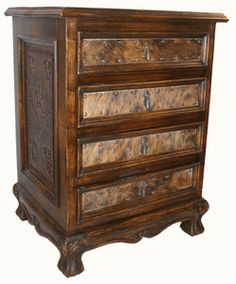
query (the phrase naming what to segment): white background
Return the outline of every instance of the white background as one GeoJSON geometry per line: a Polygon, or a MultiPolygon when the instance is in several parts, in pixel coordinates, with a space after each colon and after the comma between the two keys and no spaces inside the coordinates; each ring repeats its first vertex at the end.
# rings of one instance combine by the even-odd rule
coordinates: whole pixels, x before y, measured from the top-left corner
{"type": "Polygon", "coordinates": [[[96,283],[147,283],[176,284],[215,283],[236,284],[235,264],[236,260],[236,205],[236,188],[235,184],[236,168],[235,164],[236,152],[236,98],[235,88],[236,80],[236,38],[236,10],[234,6],[235,0],[181,0],[177,1],[171,0],[160,1],[154,0],[131,1],[124,0],[82,1],[8,1],[1,1],[0,14],[0,29],[1,33],[0,56],[1,99],[0,104],[0,174],[0,222],[1,226],[0,241],[0,283],[6,284],[19,283],[29,284],[54,283],[96,283]],[[158,236],[151,239],[144,239],[135,245],[119,243],[105,246],[85,253],[83,257],[85,271],[78,276],[67,279],[59,271],[56,266],[59,256],[57,249],[47,240],[39,236],[27,222],[21,222],[14,212],[17,206],[16,200],[12,193],[12,186],[16,181],[16,165],[14,111],[12,30],[11,18],[2,15],[9,6],[56,6],[123,8],[166,10],[223,12],[231,20],[226,24],[218,24],[216,31],[215,54],[214,58],[211,105],[208,138],[204,185],[204,196],[210,203],[210,209],[203,219],[206,230],[204,234],[191,238],[180,229],[178,224],[171,226],[158,236]]]}

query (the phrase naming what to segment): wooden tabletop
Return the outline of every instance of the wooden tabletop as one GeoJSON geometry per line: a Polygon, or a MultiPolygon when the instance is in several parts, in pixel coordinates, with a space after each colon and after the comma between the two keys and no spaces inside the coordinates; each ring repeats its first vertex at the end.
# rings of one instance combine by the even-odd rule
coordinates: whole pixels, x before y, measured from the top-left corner
{"type": "Polygon", "coordinates": [[[114,20],[117,18],[122,18],[128,20],[153,20],[155,21],[162,20],[179,21],[177,20],[186,21],[204,21],[223,22],[227,22],[228,18],[224,14],[220,13],[198,12],[174,11],[141,10],[114,9],[84,8],[62,7],[17,7],[13,8],[8,8],[4,15],[11,16],[19,16],[50,17],[76,17],[99,18],[109,18],[114,20]]]}

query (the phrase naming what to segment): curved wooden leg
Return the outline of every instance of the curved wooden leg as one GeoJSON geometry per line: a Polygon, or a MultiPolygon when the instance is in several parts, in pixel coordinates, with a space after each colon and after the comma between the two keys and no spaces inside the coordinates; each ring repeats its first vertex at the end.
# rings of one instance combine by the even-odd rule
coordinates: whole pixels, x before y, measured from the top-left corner
{"type": "Polygon", "coordinates": [[[196,219],[189,220],[182,222],[180,226],[182,230],[192,236],[194,236],[200,234],[204,232],[204,227],[201,221],[201,217],[199,217],[197,221],[196,219]]]}
{"type": "Polygon", "coordinates": [[[32,199],[20,184],[16,183],[13,188],[13,192],[17,199],[19,203],[19,207],[17,208],[16,213],[21,220],[26,220],[35,227],[36,231],[41,235],[49,239],[58,249],[61,255],[58,263],[58,267],[64,275],[68,277],[76,275],[81,273],[84,269],[83,264],[81,259],[82,255],[87,249],[87,240],[83,238],[83,235],[77,235],[73,237],[66,237],[62,231],[57,229],[58,224],[46,213],[39,206],[34,206],[36,201],[32,199]]]}
{"type": "Polygon", "coordinates": [[[27,220],[27,217],[24,207],[19,200],[19,194],[17,185],[16,183],[13,187],[13,192],[17,199],[19,203],[18,208],[16,210],[16,215],[23,221],[27,220]]]}
{"type": "Polygon", "coordinates": [[[207,201],[203,199],[198,203],[196,204],[196,208],[194,214],[194,216],[190,219],[183,222],[182,222],[180,226],[182,230],[192,236],[194,236],[200,234],[204,232],[204,227],[201,220],[202,216],[206,213],[209,207],[209,205],[207,201]]]}
{"type": "Polygon", "coordinates": [[[58,263],[58,267],[65,276],[68,277],[74,276],[81,273],[84,269],[84,267],[81,259],[83,252],[80,243],[80,241],[68,242],[66,241],[61,247],[60,251],[61,255],[58,263]]]}

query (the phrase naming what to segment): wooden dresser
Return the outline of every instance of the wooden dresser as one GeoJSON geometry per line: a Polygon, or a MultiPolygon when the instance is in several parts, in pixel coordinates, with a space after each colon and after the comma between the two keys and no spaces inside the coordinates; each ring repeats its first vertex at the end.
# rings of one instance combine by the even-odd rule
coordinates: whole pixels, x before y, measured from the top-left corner
{"type": "Polygon", "coordinates": [[[23,220],[27,220],[36,227],[37,232],[54,243],[61,253],[58,267],[67,276],[73,276],[83,271],[81,256],[86,251],[108,243],[120,241],[134,243],[145,237],[153,237],[173,223],[181,222],[181,228],[192,236],[202,233],[204,229],[200,219],[208,208],[208,202],[202,198],[202,190],[211,82],[215,26],[216,22],[225,22],[229,20],[221,13],[207,13],[155,11],[44,7],[40,8],[9,8],[5,14],[13,17],[16,119],[18,164],[18,180],[13,190],[19,202],[16,213],[23,220]]]}

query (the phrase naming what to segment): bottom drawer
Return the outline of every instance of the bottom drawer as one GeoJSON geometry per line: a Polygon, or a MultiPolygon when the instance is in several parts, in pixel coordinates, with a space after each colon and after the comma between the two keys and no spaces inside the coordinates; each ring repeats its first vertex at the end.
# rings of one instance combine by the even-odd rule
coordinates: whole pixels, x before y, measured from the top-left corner
{"type": "Polygon", "coordinates": [[[153,199],[160,199],[167,198],[174,195],[179,195],[183,193],[193,192],[197,192],[198,166],[190,167],[158,173],[149,174],[141,177],[127,179],[118,182],[107,184],[106,186],[86,187],[79,189],[78,200],[81,216],[93,213],[101,213],[129,207],[132,208],[143,203],[148,207],[147,201],[151,201],[153,199]]]}

